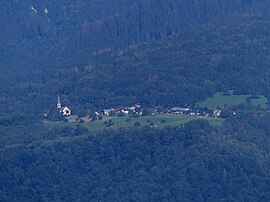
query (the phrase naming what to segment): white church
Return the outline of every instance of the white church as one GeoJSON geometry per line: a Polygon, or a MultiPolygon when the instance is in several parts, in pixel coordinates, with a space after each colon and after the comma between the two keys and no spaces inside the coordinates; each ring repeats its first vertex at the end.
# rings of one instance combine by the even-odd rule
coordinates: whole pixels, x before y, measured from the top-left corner
{"type": "Polygon", "coordinates": [[[62,115],[66,116],[70,116],[71,114],[71,110],[67,107],[66,106],[64,107],[63,108],[60,100],[60,97],[58,96],[57,108],[62,115]]]}

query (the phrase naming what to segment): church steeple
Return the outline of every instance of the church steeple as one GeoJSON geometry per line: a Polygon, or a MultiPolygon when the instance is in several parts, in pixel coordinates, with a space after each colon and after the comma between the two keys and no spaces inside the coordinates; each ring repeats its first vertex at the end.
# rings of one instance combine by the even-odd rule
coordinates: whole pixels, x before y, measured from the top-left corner
{"type": "Polygon", "coordinates": [[[59,109],[61,109],[62,106],[61,105],[60,98],[58,94],[58,98],[57,107],[59,109]]]}

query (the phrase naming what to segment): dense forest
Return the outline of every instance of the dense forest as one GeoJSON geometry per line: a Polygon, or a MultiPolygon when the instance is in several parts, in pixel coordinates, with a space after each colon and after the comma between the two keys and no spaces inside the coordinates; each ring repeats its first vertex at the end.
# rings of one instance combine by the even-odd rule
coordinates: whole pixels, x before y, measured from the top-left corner
{"type": "Polygon", "coordinates": [[[104,132],[97,135],[86,135],[66,136],[66,139],[56,139],[52,142],[47,142],[11,148],[1,151],[0,169],[1,177],[0,185],[1,191],[1,201],[122,201],[265,201],[269,200],[270,194],[269,133],[269,113],[263,116],[252,113],[247,113],[231,118],[220,128],[213,128],[205,121],[193,121],[180,128],[152,129],[148,127],[140,129],[113,131],[104,132]]]}
{"type": "Polygon", "coordinates": [[[98,109],[120,105],[129,105],[139,102],[145,106],[162,105],[191,105],[208,97],[217,92],[232,90],[236,93],[262,95],[268,96],[269,92],[269,36],[269,29],[267,1],[217,1],[213,2],[189,1],[117,1],[112,5],[107,1],[86,3],[82,1],[68,1],[50,2],[12,1],[4,3],[1,13],[1,22],[3,29],[1,37],[2,44],[1,65],[1,96],[0,103],[2,113],[11,113],[16,108],[22,113],[41,114],[45,110],[51,110],[56,100],[57,95],[62,96],[65,103],[71,107],[75,113],[82,113],[87,110],[93,111],[98,109]],[[89,22],[87,28],[92,31],[85,31],[86,39],[80,39],[81,27],[86,18],[89,22]],[[101,21],[98,30],[91,30],[91,21],[101,21]],[[48,34],[41,34],[43,27],[47,29],[48,34]],[[82,41],[78,46],[75,41],[82,41]],[[152,33],[159,34],[156,38],[152,33]],[[43,9],[48,9],[47,14],[43,9]]]}
{"type": "Polygon", "coordinates": [[[121,106],[130,106],[138,102],[143,107],[157,107],[168,108],[176,106],[194,107],[198,101],[202,101],[218,92],[232,92],[236,94],[270,97],[270,65],[269,54],[270,2],[262,0],[116,0],[112,2],[107,0],[47,0],[43,1],[23,0],[1,1],[0,20],[1,31],[0,39],[0,201],[180,201],[269,201],[270,196],[269,131],[269,108],[253,107],[247,103],[222,109],[222,116],[227,119],[222,126],[211,126],[207,121],[198,120],[176,127],[160,128],[142,127],[114,130],[108,129],[97,134],[80,125],[47,127],[44,123],[44,112],[49,115],[50,120],[64,121],[64,117],[60,115],[56,109],[57,96],[59,95],[63,104],[69,106],[73,113],[81,117],[87,115],[92,116],[94,112],[106,108],[121,106]]]}
{"type": "Polygon", "coordinates": [[[154,0],[117,0],[113,2],[96,0],[87,1],[81,0],[77,1],[69,0],[62,1],[58,0],[54,1],[12,0],[10,1],[1,3],[0,20],[2,33],[0,38],[1,42],[1,65],[10,68],[10,65],[31,67],[44,66],[67,65],[75,60],[80,61],[83,59],[88,59],[90,55],[97,53],[125,47],[129,45],[153,40],[158,41],[169,36],[180,35],[194,26],[199,25],[205,25],[228,22],[231,23],[240,19],[241,23],[256,20],[265,20],[269,15],[269,2],[265,0],[256,1],[254,0],[207,0],[203,1],[197,0],[190,1],[186,0],[177,1],[173,0],[160,1],[154,0]]]}

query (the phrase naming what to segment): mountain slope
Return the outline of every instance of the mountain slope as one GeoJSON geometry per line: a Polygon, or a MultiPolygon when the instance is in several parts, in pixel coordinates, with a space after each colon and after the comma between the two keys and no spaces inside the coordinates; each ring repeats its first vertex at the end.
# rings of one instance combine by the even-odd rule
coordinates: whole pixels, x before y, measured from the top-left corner
{"type": "MultiPolygon", "coordinates": [[[[260,18],[268,14],[268,1],[253,1],[249,0],[225,1],[216,0],[200,1],[188,1],[184,0],[178,1],[171,0],[163,1],[152,0],[144,1],[137,0],[129,1],[118,0],[113,2],[107,1],[92,1],[88,2],[82,1],[39,1],[41,2],[27,0],[19,1],[14,0],[7,2],[3,2],[1,6],[3,8],[0,12],[0,23],[3,33],[0,38],[2,45],[1,50],[6,50],[21,59],[17,65],[34,67],[45,66],[51,66],[67,64],[78,57],[86,59],[95,51],[106,50],[113,48],[125,47],[133,43],[138,43],[151,40],[159,40],[165,37],[181,33],[194,25],[214,23],[220,20],[228,19],[232,21],[238,18],[260,18]]],[[[1,62],[1,66],[16,65],[11,58],[5,62],[1,62]]],[[[1,61],[7,58],[2,56],[1,61]]]]}

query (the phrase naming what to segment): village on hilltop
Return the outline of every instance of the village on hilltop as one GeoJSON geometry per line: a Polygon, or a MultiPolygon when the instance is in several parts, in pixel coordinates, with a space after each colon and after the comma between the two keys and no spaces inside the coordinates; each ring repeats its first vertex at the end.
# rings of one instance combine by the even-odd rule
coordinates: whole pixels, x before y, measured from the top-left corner
{"type": "MultiPolygon", "coordinates": [[[[127,116],[125,115],[135,116],[133,117],[140,116],[144,116],[151,115],[153,116],[157,114],[177,115],[190,116],[211,117],[215,117],[217,118],[221,116],[221,110],[218,108],[210,110],[203,109],[199,108],[179,107],[174,107],[167,109],[160,106],[155,107],[151,108],[145,108],[143,107],[138,103],[132,106],[128,107],[124,107],[120,106],[119,107],[109,108],[94,112],[96,116],[95,120],[100,120],[104,117],[127,116]]],[[[65,117],[69,117],[72,116],[71,110],[68,106],[63,106],[60,100],[60,96],[59,95],[57,101],[56,105],[56,109],[60,112],[59,113],[65,117]]],[[[45,113],[44,112],[44,117],[47,118],[49,114],[45,113]]],[[[92,120],[93,118],[88,117],[92,120]]]]}

